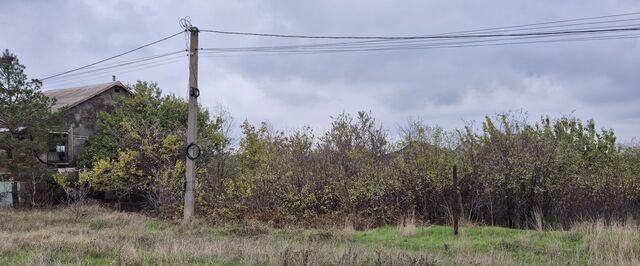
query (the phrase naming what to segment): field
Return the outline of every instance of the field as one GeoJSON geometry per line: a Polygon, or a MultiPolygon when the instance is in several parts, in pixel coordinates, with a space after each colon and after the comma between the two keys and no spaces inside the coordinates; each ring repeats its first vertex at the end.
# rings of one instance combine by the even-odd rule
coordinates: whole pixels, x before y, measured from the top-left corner
{"type": "Polygon", "coordinates": [[[417,227],[411,224],[404,226],[390,226],[363,231],[356,231],[349,227],[320,230],[290,228],[278,229],[259,223],[213,227],[201,221],[185,226],[132,213],[116,212],[98,207],[89,207],[22,211],[0,210],[0,265],[167,265],[421,265],[516,265],[520,264],[621,265],[640,265],[640,233],[637,224],[630,221],[619,224],[606,225],[600,221],[577,224],[568,231],[549,231],[521,230],[480,226],[463,228],[459,237],[452,236],[450,227],[440,226],[417,227]]]}

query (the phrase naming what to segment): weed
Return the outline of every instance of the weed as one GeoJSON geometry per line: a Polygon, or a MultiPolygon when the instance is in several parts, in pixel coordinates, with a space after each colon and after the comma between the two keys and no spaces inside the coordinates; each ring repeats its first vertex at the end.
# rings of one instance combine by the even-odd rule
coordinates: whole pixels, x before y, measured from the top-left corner
{"type": "Polygon", "coordinates": [[[462,228],[460,237],[453,236],[451,227],[443,226],[420,227],[412,217],[407,217],[401,224],[357,231],[346,220],[343,226],[332,229],[275,228],[256,222],[216,227],[200,222],[184,226],[135,214],[110,211],[95,207],[80,207],[74,210],[85,214],[80,218],[69,217],[70,211],[65,209],[24,211],[0,210],[1,223],[0,238],[0,265],[47,265],[66,264],[113,265],[117,264],[132,265],[302,265],[491,265],[548,264],[640,265],[640,231],[633,221],[607,224],[601,220],[577,224],[567,231],[539,231],[480,226],[469,226],[462,228]]]}

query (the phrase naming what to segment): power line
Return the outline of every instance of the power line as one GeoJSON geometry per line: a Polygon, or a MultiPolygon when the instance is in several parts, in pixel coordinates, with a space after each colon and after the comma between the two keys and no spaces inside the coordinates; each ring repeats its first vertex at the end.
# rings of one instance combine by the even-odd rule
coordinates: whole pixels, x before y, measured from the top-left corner
{"type": "MultiPolygon", "coordinates": [[[[640,12],[629,13],[591,17],[580,18],[538,23],[534,23],[512,26],[505,26],[479,29],[426,35],[427,36],[446,35],[468,33],[483,33],[506,32],[516,32],[528,30],[533,30],[555,28],[568,30],[567,27],[572,27],[571,30],[577,30],[620,27],[637,26],[640,24],[622,25],[613,23],[640,20],[640,18],[625,18],[613,20],[601,20],[607,18],[622,17],[629,16],[640,15],[640,12]],[[572,28],[576,26],[592,25],[594,24],[610,24],[604,27],[572,28]],[[584,21],[579,23],[572,22],[584,21]]],[[[250,47],[220,48],[210,49],[219,52],[225,51],[238,53],[251,51],[256,52],[269,52],[274,55],[274,49],[281,51],[285,49],[318,48],[335,47],[367,47],[385,44],[402,44],[418,42],[440,41],[442,40],[362,40],[364,41],[341,42],[313,44],[274,46],[250,47]]]]}
{"type": "MultiPolygon", "coordinates": [[[[385,44],[410,43],[434,41],[442,41],[440,40],[370,40],[368,41],[344,42],[301,45],[262,46],[250,47],[233,47],[209,49],[209,50],[226,51],[232,52],[233,51],[259,51],[277,49],[290,49],[311,48],[334,47],[357,47],[378,45],[385,44]]],[[[581,23],[568,24],[564,25],[548,26],[533,28],[527,28],[529,29],[552,28],[559,28],[571,26],[577,26],[626,21],[635,21],[640,20],[640,18],[635,18],[633,19],[628,19],[608,21],[604,21],[581,23]]],[[[598,29],[618,27],[640,26],[640,24],[624,24],[622,25],[619,24],[615,25],[610,25],[598,27],[581,28],[581,30],[590,29],[598,29]]],[[[496,30],[491,32],[503,32],[507,30],[496,30]]],[[[509,31],[515,31],[513,30],[508,30],[509,31]]]]}
{"type": "Polygon", "coordinates": [[[174,34],[163,38],[156,41],[152,42],[146,44],[127,51],[107,58],[98,61],[93,63],[76,68],[66,71],[53,75],[43,78],[40,80],[42,81],[60,76],[67,74],[86,68],[102,63],[106,61],[114,59],[125,55],[139,50],[172,38],[179,35],[183,33],[183,31],[174,34]]]}
{"type": "Polygon", "coordinates": [[[268,37],[297,38],[314,39],[357,39],[380,40],[408,40],[431,39],[447,39],[470,38],[484,38],[507,37],[534,36],[561,35],[591,33],[601,33],[627,31],[636,31],[640,30],[639,26],[634,28],[619,28],[595,30],[574,30],[558,31],[540,32],[518,33],[494,34],[481,34],[459,35],[440,35],[418,36],[323,36],[301,35],[287,35],[262,33],[240,32],[235,32],[211,30],[201,30],[199,31],[225,34],[261,36],[268,37]]]}
{"type": "MultiPolygon", "coordinates": [[[[423,39],[374,39],[361,41],[313,44],[274,46],[242,47],[204,49],[216,52],[271,52],[282,51],[285,49],[312,49],[316,48],[339,47],[345,48],[352,47],[369,47],[390,44],[397,44],[418,43],[450,38],[455,34],[480,33],[511,32],[556,28],[564,30],[543,33],[540,37],[556,37],[552,35],[575,34],[603,34],[618,31],[616,28],[640,25],[640,24],[632,24],[622,25],[618,22],[639,21],[640,17],[627,17],[640,15],[640,12],[627,13],[601,16],[561,20],[512,26],[505,26],[453,32],[416,36],[423,39]],[[594,25],[595,24],[609,24],[602,27],[574,28],[577,26],[594,25]],[[609,18],[620,18],[613,20],[602,20],[609,18]],[[596,29],[607,29],[594,31],[596,29]],[[424,38],[433,38],[434,40],[424,38]]],[[[493,38],[509,36],[515,37],[541,34],[540,33],[523,33],[492,35],[485,34],[481,35],[462,35],[466,38],[493,38]]],[[[314,36],[317,37],[327,37],[325,36],[314,36]]]]}
{"type": "MultiPolygon", "coordinates": [[[[108,73],[113,74],[120,75],[156,67],[178,62],[187,57],[177,57],[175,58],[167,58],[163,60],[159,61],[151,62],[143,65],[131,66],[127,68],[119,69],[108,73]]],[[[70,84],[76,84],[84,81],[93,80],[100,77],[104,75],[103,73],[95,73],[82,77],[78,76],[67,79],[61,80],[57,80],[51,83],[45,84],[46,88],[56,88],[65,87],[70,84]]]]}
{"type": "MultiPolygon", "coordinates": [[[[276,55],[307,54],[372,51],[403,50],[506,45],[534,43],[603,40],[636,38],[640,35],[611,35],[620,32],[633,32],[640,31],[640,24],[622,24],[623,22],[636,21],[640,20],[640,12],[629,13],[534,23],[512,26],[507,26],[416,36],[330,36],[296,35],[208,30],[199,30],[203,32],[225,34],[270,37],[314,39],[357,39],[361,41],[271,46],[206,48],[201,48],[205,57],[209,57],[218,55],[245,56],[253,54],[276,55]],[[583,36],[579,38],[563,38],[566,36],[583,36]],[[600,26],[583,27],[587,25],[598,25],[600,26]],[[534,41],[530,39],[544,39],[534,41]]],[[[105,59],[67,71],[49,74],[40,80],[55,79],[62,82],[79,78],[103,71],[136,65],[141,66],[153,64],[171,59],[157,60],[183,52],[185,50],[104,64],[100,64],[105,62],[172,38],[186,31],[181,31],[172,35],[105,59]],[[78,70],[87,70],[82,72],[78,70]]]]}
{"type": "MultiPolygon", "coordinates": [[[[120,61],[105,64],[97,65],[85,68],[89,70],[82,72],[76,72],[61,76],[51,78],[52,80],[63,79],[74,76],[81,75],[88,73],[115,68],[128,65],[135,64],[142,62],[151,61],[153,60],[186,52],[185,50],[178,51],[156,55],[154,55],[138,58],[120,61]]],[[[48,75],[54,75],[63,72],[55,72],[57,73],[45,74],[48,75]]],[[[44,75],[36,75],[39,76],[46,76],[44,75]]]]}
{"type": "MultiPolygon", "coordinates": [[[[420,48],[427,48],[435,46],[446,46],[475,43],[493,43],[503,41],[507,41],[527,39],[555,39],[567,36],[580,36],[579,35],[561,35],[539,36],[534,35],[530,36],[512,37],[464,39],[463,41],[451,40],[409,40],[380,43],[367,43],[347,44],[343,43],[335,44],[325,44],[303,45],[277,46],[234,48],[203,48],[204,53],[217,53],[221,54],[254,52],[258,53],[289,52],[328,52],[365,51],[390,50],[396,50],[420,48]]],[[[582,33],[583,37],[589,37],[589,40],[594,40],[598,38],[611,39],[615,39],[618,37],[626,37],[626,35],[596,34],[591,33],[582,33]]],[[[560,41],[566,40],[570,41],[572,39],[560,39],[560,41]]],[[[632,24],[636,26],[640,24],[632,24]]]]}
{"type": "MultiPolygon", "coordinates": [[[[527,27],[564,23],[569,22],[592,20],[597,20],[607,18],[621,17],[628,16],[640,15],[640,12],[632,12],[630,13],[616,14],[603,16],[587,17],[572,19],[561,20],[546,22],[525,24],[513,26],[505,26],[463,31],[435,34],[420,36],[325,36],[303,35],[274,34],[270,33],[240,32],[231,31],[211,30],[201,30],[201,31],[221,34],[240,35],[245,35],[267,37],[292,38],[323,39],[370,39],[377,40],[409,39],[433,37],[445,35],[480,32],[497,31],[527,27]]],[[[592,23],[607,23],[605,22],[589,22],[592,23]]],[[[617,20],[621,22],[626,20],[617,20]]]]}
{"type": "Polygon", "coordinates": [[[298,55],[349,52],[383,51],[398,50],[419,50],[445,48],[478,47],[485,46],[498,46],[523,44],[569,42],[584,41],[610,40],[640,38],[640,33],[633,35],[617,35],[584,37],[576,38],[577,37],[569,38],[521,41],[517,41],[524,39],[532,39],[532,37],[524,37],[500,39],[450,42],[402,45],[358,48],[336,48],[314,49],[307,50],[303,49],[297,49],[264,51],[263,53],[255,54],[251,54],[250,51],[238,51],[233,54],[229,55],[229,52],[215,52],[205,51],[203,57],[217,57],[240,56],[263,55],[298,55]]]}
{"type": "MultiPolygon", "coordinates": [[[[587,17],[572,19],[560,20],[545,22],[534,23],[517,25],[513,26],[504,26],[471,30],[453,32],[436,34],[434,35],[457,34],[463,33],[484,32],[497,32],[505,30],[520,28],[524,28],[533,26],[537,26],[563,23],[590,20],[596,20],[606,18],[629,16],[640,15],[640,12],[630,12],[632,13],[627,13],[608,15],[591,17],[587,17]]],[[[544,28],[543,26],[538,28],[532,28],[535,29],[544,28]]],[[[588,22],[583,24],[589,24],[593,22],[588,22]]],[[[616,22],[615,21],[607,21],[610,22],[616,22]]]]}
{"type": "MultiPolygon", "coordinates": [[[[620,17],[627,16],[640,15],[640,12],[635,12],[631,13],[626,13],[620,14],[591,17],[578,18],[574,19],[560,20],[547,22],[524,24],[512,26],[506,26],[460,31],[451,32],[434,34],[425,36],[449,35],[452,34],[475,33],[511,32],[517,31],[556,28],[561,28],[573,26],[577,26],[608,23],[640,20],[640,18],[623,19],[615,20],[596,21],[568,24],[560,24],[562,23],[591,20],[597,20],[605,18],[620,17]],[[553,25],[551,26],[541,26],[543,25],[553,25]]],[[[384,43],[397,42],[393,40],[369,40],[365,41],[333,43],[331,44],[356,44],[363,43],[361,44],[374,43],[384,43]]]]}
{"type": "Polygon", "coordinates": [[[178,57],[185,56],[180,54],[186,52],[183,50],[179,51],[174,52],[151,56],[129,60],[117,62],[105,65],[100,65],[100,67],[95,66],[93,67],[85,68],[85,71],[71,73],[67,75],[57,77],[50,79],[53,81],[61,80],[65,80],[79,76],[82,76],[87,74],[109,70],[131,65],[145,65],[140,63],[146,62],[150,62],[152,63],[157,61],[157,59],[161,59],[169,57],[175,58],[175,55],[179,55],[178,57]]]}
{"type": "Polygon", "coordinates": [[[143,62],[137,62],[134,64],[124,64],[120,66],[114,67],[110,67],[102,69],[97,69],[89,71],[79,73],[75,73],[72,75],[61,77],[52,81],[53,83],[62,81],[62,82],[79,78],[82,78],[86,76],[91,76],[96,74],[101,75],[100,73],[104,73],[108,70],[109,72],[113,72],[114,70],[118,70],[127,69],[144,66],[151,65],[162,62],[171,61],[183,58],[186,56],[181,55],[179,56],[174,56],[164,57],[160,59],[156,60],[149,61],[143,62]]]}
{"type": "MultiPolygon", "coordinates": [[[[182,51],[170,52],[172,53],[159,54],[142,57],[124,60],[112,62],[111,63],[101,64],[100,67],[104,67],[118,65],[124,63],[126,63],[138,61],[143,61],[150,60],[155,58],[173,54],[185,51],[187,50],[180,50],[182,51]]],[[[63,73],[60,71],[58,72],[54,72],[45,74],[33,75],[36,76],[36,77],[54,75],[59,73],[63,73]]],[[[97,66],[92,66],[85,69],[91,69],[97,66]]]]}
{"type": "Polygon", "coordinates": [[[172,57],[168,57],[158,60],[150,61],[143,63],[128,65],[115,68],[109,68],[106,70],[100,70],[83,72],[82,74],[71,76],[65,76],[60,79],[56,79],[50,82],[45,83],[48,85],[52,83],[57,83],[70,81],[74,80],[83,79],[87,77],[102,76],[108,69],[109,74],[115,74],[119,71],[142,67],[143,69],[147,66],[151,67],[159,63],[168,62],[174,62],[187,57],[183,56],[174,57],[174,56],[172,57]]]}
{"type": "MultiPolygon", "coordinates": [[[[327,49],[340,49],[344,50],[353,49],[376,48],[397,48],[408,47],[416,45],[440,45],[466,43],[483,42],[491,42],[508,40],[527,39],[557,38],[563,36],[557,35],[555,36],[533,36],[511,37],[484,39],[480,38],[473,40],[464,39],[465,41],[444,40],[432,41],[412,41],[376,43],[358,44],[347,45],[345,44],[336,45],[326,44],[308,45],[288,46],[276,46],[227,48],[203,48],[201,49],[208,53],[222,53],[255,52],[302,51],[313,51],[327,49]]],[[[590,36],[600,36],[604,37],[612,35],[596,35],[590,34],[590,36]]]]}

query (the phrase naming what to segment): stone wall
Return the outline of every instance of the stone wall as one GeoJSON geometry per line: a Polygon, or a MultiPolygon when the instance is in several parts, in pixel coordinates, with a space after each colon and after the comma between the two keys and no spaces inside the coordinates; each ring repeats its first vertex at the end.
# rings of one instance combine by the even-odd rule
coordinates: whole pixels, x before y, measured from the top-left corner
{"type": "Polygon", "coordinates": [[[116,86],[80,104],[75,106],[69,110],[70,122],[69,147],[70,165],[74,166],[79,156],[81,156],[84,150],[84,143],[97,129],[97,117],[100,112],[106,112],[110,113],[114,111],[116,107],[116,101],[117,97],[125,97],[129,94],[123,87],[116,86]]]}

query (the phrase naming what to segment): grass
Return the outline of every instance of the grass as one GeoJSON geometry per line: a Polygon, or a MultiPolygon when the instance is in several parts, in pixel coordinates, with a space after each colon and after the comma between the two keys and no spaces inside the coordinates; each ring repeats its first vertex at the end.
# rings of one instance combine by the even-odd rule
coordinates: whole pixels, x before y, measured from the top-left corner
{"type": "Polygon", "coordinates": [[[292,228],[276,229],[257,222],[215,227],[199,222],[184,226],[132,213],[116,212],[93,206],[77,209],[35,210],[27,211],[0,210],[0,265],[265,265],[520,265],[524,264],[603,265],[640,265],[640,230],[634,222],[606,225],[601,221],[577,224],[569,231],[538,231],[479,226],[461,229],[461,236],[453,237],[451,227],[441,226],[419,227],[412,220],[399,226],[389,226],[358,232],[349,226],[324,230],[292,228]]]}

